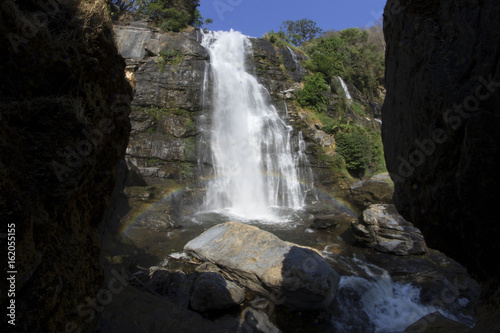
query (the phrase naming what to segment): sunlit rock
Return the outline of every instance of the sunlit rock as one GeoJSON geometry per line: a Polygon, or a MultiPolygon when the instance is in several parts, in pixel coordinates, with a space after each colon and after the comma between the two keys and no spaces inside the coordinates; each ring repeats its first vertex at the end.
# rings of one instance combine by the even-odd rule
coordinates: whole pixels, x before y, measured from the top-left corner
{"type": "Polygon", "coordinates": [[[421,254],[426,252],[427,248],[423,237],[419,229],[415,227],[398,214],[394,206],[385,204],[381,205],[376,204],[364,211],[362,221],[354,221],[351,225],[351,230],[354,237],[365,246],[370,247],[382,252],[390,252],[398,255],[421,254]]]}
{"type": "Polygon", "coordinates": [[[276,303],[303,310],[325,310],[332,302],[339,284],[339,276],[320,254],[311,248],[304,247],[283,241],[272,234],[255,227],[241,223],[228,222],[216,226],[206,231],[198,237],[187,243],[184,249],[200,259],[214,263],[220,267],[240,284],[271,299],[276,303]]]}

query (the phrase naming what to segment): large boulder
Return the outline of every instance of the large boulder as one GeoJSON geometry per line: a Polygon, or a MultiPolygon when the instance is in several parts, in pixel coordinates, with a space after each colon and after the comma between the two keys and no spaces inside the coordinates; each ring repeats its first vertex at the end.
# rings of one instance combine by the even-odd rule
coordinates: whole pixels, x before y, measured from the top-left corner
{"type": "Polygon", "coordinates": [[[366,246],[370,247],[382,252],[388,252],[398,255],[421,254],[426,253],[427,247],[424,238],[419,229],[415,228],[412,224],[401,217],[393,205],[383,204],[372,205],[363,212],[362,221],[354,221],[351,225],[351,230],[354,237],[366,246]]]}
{"type": "Polygon", "coordinates": [[[213,310],[217,310],[229,308],[237,305],[241,303],[245,300],[245,292],[239,287],[230,281],[226,281],[221,275],[215,272],[204,272],[198,276],[193,285],[190,298],[190,305],[193,310],[199,312],[203,312],[213,310]]]}
{"type": "Polygon", "coordinates": [[[256,227],[241,223],[233,222],[228,222],[216,226],[208,230],[185,245],[184,249],[201,260],[215,263],[240,284],[252,290],[269,298],[278,304],[282,304],[296,309],[309,310],[326,310],[332,302],[339,284],[339,275],[334,271],[320,254],[313,249],[283,241],[269,232],[263,231],[256,227]]]}
{"type": "Polygon", "coordinates": [[[378,175],[369,179],[360,181],[352,185],[349,190],[349,194],[351,201],[359,211],[363,211],[373,204],[391,204],[393,203],[392,199],[394,191],[394,186],[390,180],[389,175],[386,174],[388,179],[384,178],[383,175],[378,175]]]}
{"type": "Polygon", "coordinates": [[[494,0],[476,1],[410,1],[388,0],[384,16],[384,30],[386,42],[386,80],[387,96],[382,110],[384,150],[388,169],[395,184],[394,204],[403,216],[414,223],[423,233],[429,246],[440,250],[466,265],[475,276],[481,279],[491,278],[500,276],[500,262],[491,255],[500,252],[498,213],[495,208],[499,201],[500,178],[497,173],[500,162],[500,69],[498,60],[500,56],[500,3],[494,0]]]}

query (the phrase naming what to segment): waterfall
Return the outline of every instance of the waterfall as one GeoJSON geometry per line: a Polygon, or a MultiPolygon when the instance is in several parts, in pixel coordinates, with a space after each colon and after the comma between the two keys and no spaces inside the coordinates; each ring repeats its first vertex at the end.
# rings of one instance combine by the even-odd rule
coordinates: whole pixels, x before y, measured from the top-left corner
{"type": "Polygon", "coordinates": [[[352,100],[352,98],[349,92],[348,88],[346,84],[340,76],[338,76],[338,78],[345,93],[346,98],[351,102],[352,100]]]}
{"type": "MultiPolygon", "coordinates": [[[[204,35],[202,44],[210,54],[209,84],[204,83],[204,100],[211,100],[212,120],[207,122],[205,133],[208,153],[204,164],[211,165],[213,169],[212,180],[208,181],[204,206],[208,210],[225,210],[232,214],[248,218],[259,218],[272,215],[272,209],[277,207],[299,209],[304,206],[305,199],[298,167],[305,164],[304,144],[299,142],[302,136],[292,136],[293,128],[280,119],[276,110],[268,101],[269,95],[267,91],[247,70],[247,60],[251,55],[251,43],[248,37],[232,30],[228,32],[213,32],[204,35]],[[293,146],[298,152],[293,152],[293,146]]],[[[309,177],[307,170],[304,175],[309,177]]]]}
{"type": "Polygon", "coordinates": [[[288,46],[287,47],[287,48],[289,51],[292,57],[292,58],[294,61],[296,68],[296,70],[299,70],[301,68],[296,55],[292,49],[288,46]]]}

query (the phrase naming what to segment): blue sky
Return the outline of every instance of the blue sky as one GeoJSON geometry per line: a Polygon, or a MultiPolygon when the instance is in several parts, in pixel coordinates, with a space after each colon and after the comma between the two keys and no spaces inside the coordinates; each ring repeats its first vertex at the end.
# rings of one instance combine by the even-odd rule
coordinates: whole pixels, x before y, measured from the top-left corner
{"type": "Polygon", "coordinates": [[[254,37],[260,37],[271,30],[278,31],[283,20],[297,20],[303,18],[311,19],[324,30],[334,29],[339,30],[351,27],[361,27],[370,26],[381,17],[386,0],[201,0],[199,9],[203,18],[212,18],[214,23],[209,26],[209,30],[228,30],[233,29],[241,32],[246,35],[254,37]]]}

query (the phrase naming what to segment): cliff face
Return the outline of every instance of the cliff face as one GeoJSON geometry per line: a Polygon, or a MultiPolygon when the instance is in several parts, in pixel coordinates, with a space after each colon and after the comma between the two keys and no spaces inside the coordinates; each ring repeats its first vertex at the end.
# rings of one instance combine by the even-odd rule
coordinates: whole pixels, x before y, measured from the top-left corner
{"type": "Polygon", "coordinates": [[[498,1],[488,0],[478,3],[449,1],[408,1],[388,0],[384,16],[384,30],[387,44],[386,75],[387,96],[382,110],[383,124],[383,137],[387,166],[395,183],[394,201],[399,211],[422,231],[429,246],[443,251],[467,266],[479,278],[500,277],[500,264],[493,254],[500,251],[498,215],[495,208],[499,200],[500,179],[497,174],[500,163],[500,37],[497,33],[500,29],[500,5],[498,1]]]}
{"type": "MultiPolygon", "coordinates": [[[[6,1],[0,13],[0,43],[3,47],[0,53],[0,107],[0,204],[2,233],[15,233],[15,260],[10,269],[15,271],[15,298],[2,289],[2,305],[4,309],[15,299],[15,322],[18,331],[65,331],[67,324],[79,326],[85,318],[77,315],[78,305],[85,302],[86,297],[94,298],[103,279],[98,262],[100,248],[97,228],[106,212],[117,177],[118,162],[124,155],[130,129],[128,117],[131,89],[124,76],[125,62],[117,52],[104,1],[85,2],[81,1],[47,2],[17,1],[6,1]]],[[[7,267],[7,256],[2,256],[2,267],[7,267]]],[[[2,238],[2,248],[7,249],[6,239],[2,238]]]]}
{"type": "Polygon", "coordinates": [[[127,151],[127,158],[136,165],[149,184],[162,184],[173,182],[182,185],[193,183],[197,163],[195,138],[198,134],[195,124],[202,108],[201,95],[205,66],[208,55],[199,42],[201,36],[195,31],[173,34],[161,33],[141,17],[131,17],[124,23],[115,24],[116,38],[120,52],[127,62],[127,69],[135,83],[135,92],[131,117],[132,129],[131,139],[127,151]]]}
{"type": "MultiPolygon", "coordinates": [[[[116,39],[120,52],[126,59],[128,72],[135,85],[135,95],[132,105],[131,121],[132,127],[131,137],[127,151],[127,159],[137,166],[148,185],[155,186],[159,185],[167,191],[190,187],[203,178],[198,165],[197,157],[206,150],[206,142],[200,142],[200,128],[210,125],[210,92],[202,96],[206,65],[209,60],[207,52],[201,45],[202,36],[200,31],[187,31],[179,33],[166,33],[154,28],[144,17],[128,15],[115,24],[116,39]]],[[[273,103],[284,118],[287,103],[289,122],[295,129],[294,136],[301,131],[307,144],[307,154],[315,176],[315,185],[324,191],[329,193],[348,188],[350,184],[349,177],[335,169],[335,139],[320,129],[322,125],[311,121],[312,113],[300,109],[293,94],[303,87],[306,71],[299,62],[305,59],[303,55],[288,48],[277,47],[264,39],[251,38],[253,71],[259,82],[265,86],[273,103]]],[[[367,126],[378,126],[376,122],[363,117],[356,117],[353,113],[355,120],[367,126]]],[[[336,93],[328,93],[333,106],[340,98],[336,93]]]]}

